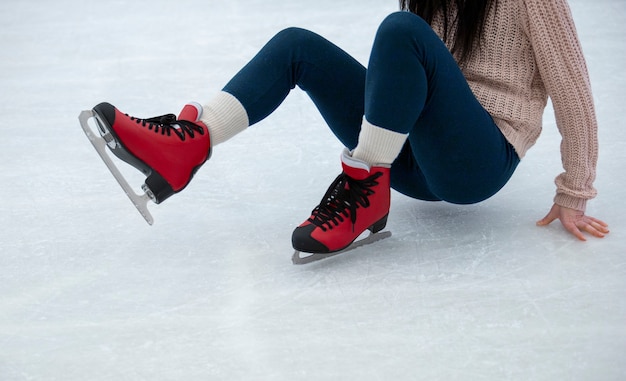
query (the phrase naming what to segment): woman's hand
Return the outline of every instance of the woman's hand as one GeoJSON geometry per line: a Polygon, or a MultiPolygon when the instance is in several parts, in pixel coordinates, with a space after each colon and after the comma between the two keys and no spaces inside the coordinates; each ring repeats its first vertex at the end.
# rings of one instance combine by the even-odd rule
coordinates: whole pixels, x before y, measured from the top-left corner
{"type": "Polygon", "coordinates": [[[582,232],[584,231],[598,238],[602,238],[609,233],[608,224],[598,219],[585,215],[584,212],[564,207],[554,204],[549,212],[544,218],[537,222],[537,226],[546,226],[556,219],[559,219],[564,227],[571,233],[581,240],[586,242],[586,239],[582,232]]]}

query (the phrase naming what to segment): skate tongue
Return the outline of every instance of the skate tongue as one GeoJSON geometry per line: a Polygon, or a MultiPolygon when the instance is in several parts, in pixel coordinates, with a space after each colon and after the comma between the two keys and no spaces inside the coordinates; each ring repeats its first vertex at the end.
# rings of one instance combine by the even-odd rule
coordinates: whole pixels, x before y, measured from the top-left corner
{"type": "Polygon", "coordinates": [[[193,122],[197,122],[200,118],[202,116],[203,110],[202,106],[198,103],[194,102],[190,102],[184,106],[179,115],[177,120],[185,120],[193,122]]]}
{"type": "Polygon", "coordinates": [[[366,162],[353,158],[348,150],[344,149],[341,156],[342,166],[344,172],[350,177],[357,180],[362,180],[366,178],[370,175],[371,168],[366,162]]]}

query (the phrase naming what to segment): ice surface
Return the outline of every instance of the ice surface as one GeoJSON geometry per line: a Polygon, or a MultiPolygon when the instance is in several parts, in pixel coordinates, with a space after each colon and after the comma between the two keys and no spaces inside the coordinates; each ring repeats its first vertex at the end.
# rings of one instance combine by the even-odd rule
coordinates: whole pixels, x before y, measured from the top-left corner
{"type": "MultiPolygon", "coordinates": [[[[622,0],[570,1],[590,70],[600,125],[599,197],[590,203],[588,213],[610,222],[612,232],[606,239],[577,242],[557,223],[542,229],[533,224],[549,210],[554,190],[553,179],[560,171],[559,138],[551,112],[546,114],[544,133],[501,194],[475,207],[419,202],[394,193],[388,227],[394,236],[377,244],[307,266],[291,265],[290,231],[305,218],[338,172],[340,148],[305,94],[296,90],[272,117],[220,147],[186,190],[161,205],[150,205],[156,221],[150,228],[130,204],[85,137],[78,123],[78,113],[106,99],[132,114],[144,117],[178,111],[187,100],[207,101],[277,30],[293,25],[313,29],[339,44],[365,64],[377,24],[398,5],[396,1],[365,0],[271,1],[176,1],[6,0],[0,3],[0,259],[0,380],[626,380],[626,207],[624,103],[626,86],[625,51],[626,3],[622,0]]],[[[129,170],[129,175],[138,186],[142,177],[129,170]]]]}

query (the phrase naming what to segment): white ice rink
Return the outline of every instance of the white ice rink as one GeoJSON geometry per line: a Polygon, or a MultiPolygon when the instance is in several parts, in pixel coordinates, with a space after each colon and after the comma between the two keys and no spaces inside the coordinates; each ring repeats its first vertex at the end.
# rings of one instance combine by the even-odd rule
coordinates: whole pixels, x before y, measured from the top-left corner
{"type": "MultiPolygon", "coordinates": [[[[600,129],[600,156],[597,182],[599,196],[589,204],[588,214],[608,221],[612,232],[603,240],[578,241],[557,222],[544,229],[534,225],[551,208],[555,176],[560,172],[559,137],[551,111],[544,116],[544,132],[509,184],[496,196],[480,205],[464,206],[416,201],[394,193],[388,228],[394,236],[351,253],[306,266],[291,265],[291,233],[317,203],[338,172],[340,147],[304,93],[296,89],[276,113],[228,143],[215,148],[212,159],[199,171],[189,188],[160,205],[149,204],[156,221],[152,228],[146,224],[117,185],[79,127],[78,113],[106,100],[132,115],[147,117],[177,111],[189,100],[206,101],[276,32],[289,25],[310,28],[337,43],[365,64],[377,24],[398,6],[395,0],[238,1],[152,0],[2,0],[0,10],[0,380],[92,381],[112,380],[626,380],[626,101],[626,2],[622,0],[569,0],[591,73],[600,129]]],[[[139,172],[123,167],[134,186],[144,181],[139,172]]]]}

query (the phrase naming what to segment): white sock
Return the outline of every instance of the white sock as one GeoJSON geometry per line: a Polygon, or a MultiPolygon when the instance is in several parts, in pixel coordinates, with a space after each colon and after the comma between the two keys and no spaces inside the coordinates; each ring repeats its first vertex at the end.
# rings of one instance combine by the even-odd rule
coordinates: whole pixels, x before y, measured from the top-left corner
{"type": "Polygon", "coordinates": [[[362,127],[360,132],[357,146],[352,153],[352,157],[356,159],[361,160],[371,165],[390,165],[396,158],[400,152],[409,134],[400,133],[376,126],[363,119],[362,127]]]}
{"type": "Polygon", "coordinates": [[[248,115],[242,104],[231,94],[221,91],[213,99],[203,106],[203,112],[200,120],[208,127],[212,146],[225,142],[248,127],[249,123],[248,115]]]}

